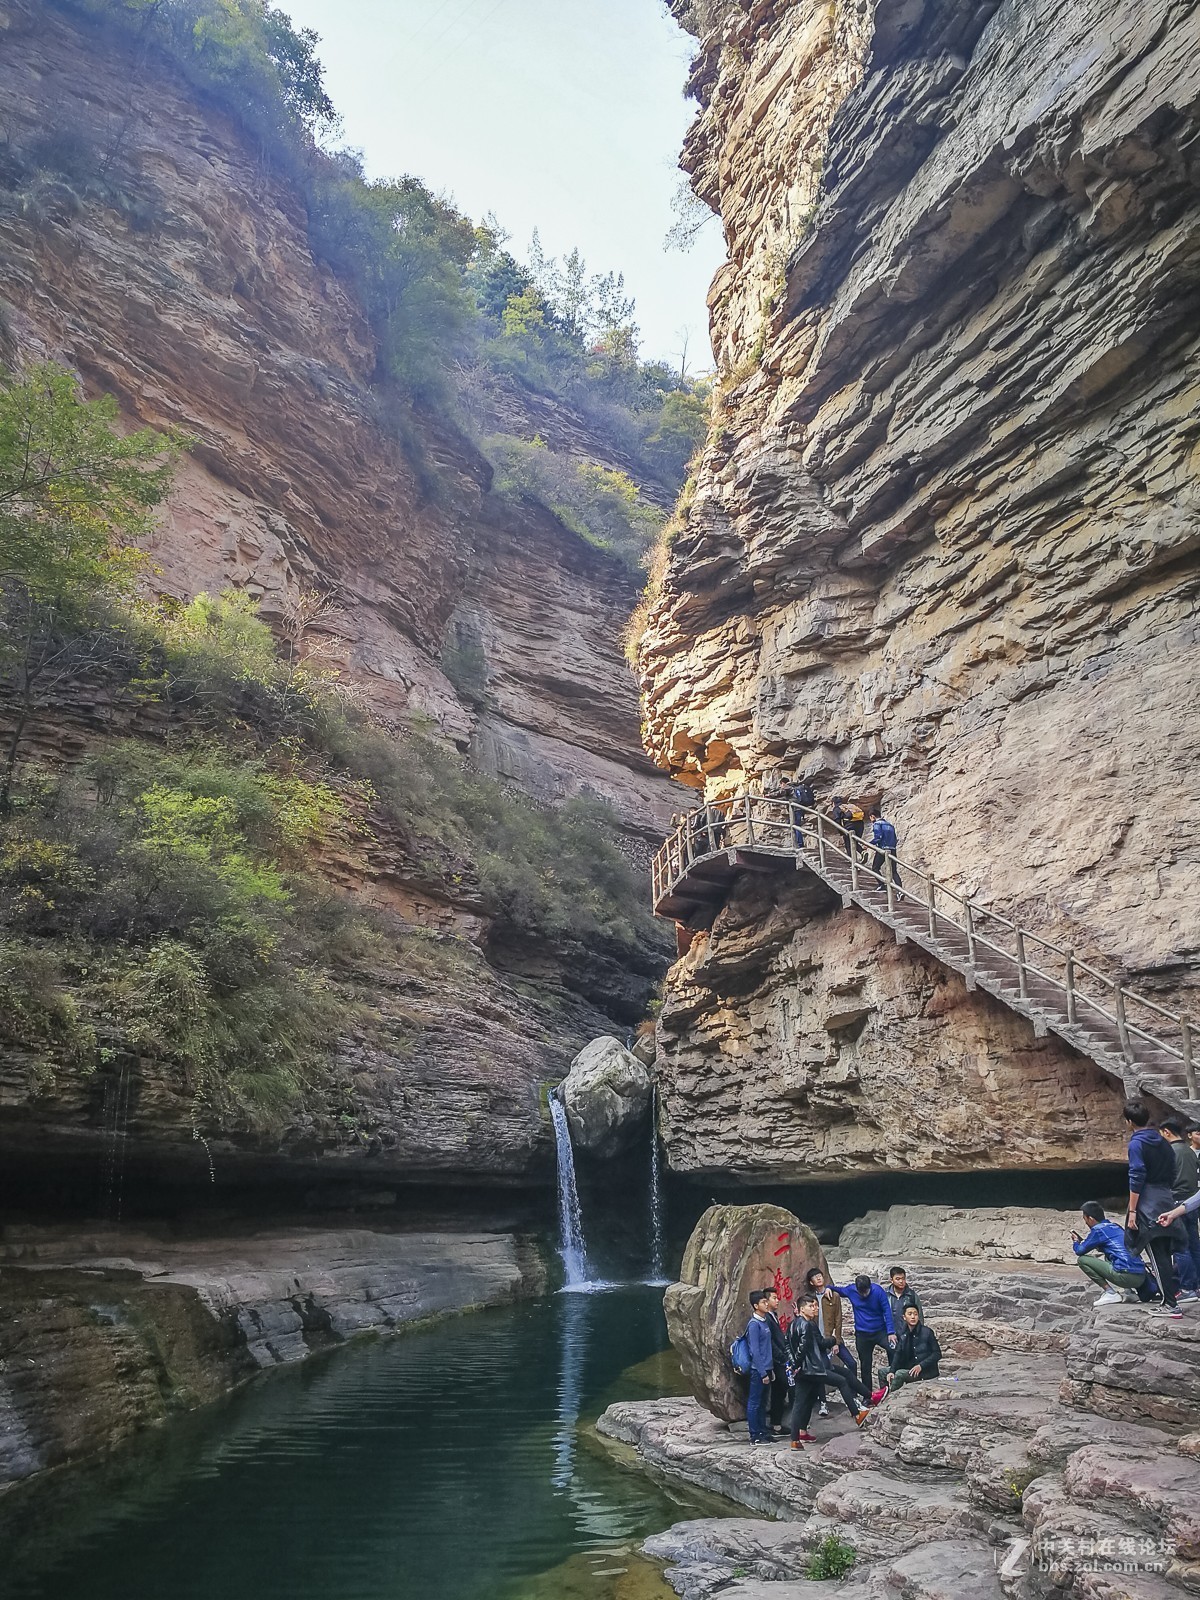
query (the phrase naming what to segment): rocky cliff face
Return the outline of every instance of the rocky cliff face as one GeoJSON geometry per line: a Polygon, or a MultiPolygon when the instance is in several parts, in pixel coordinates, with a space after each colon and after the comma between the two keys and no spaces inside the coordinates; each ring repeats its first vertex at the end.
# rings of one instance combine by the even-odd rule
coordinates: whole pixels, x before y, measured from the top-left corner
{"type": "MultiPolygon", "coordinates": [[[[491,469],[462,433],[430,411],[415,410],[380,378],[374,336],[349,291],[312,257],[297,199],[226,116],[185,84],[168,62],[105,29],[33,0],[0,0],[0,263],[0,355],[6,362],[56,358],[79,370],[90,390],[117,394],[130,424],[177,425],[193,438],[153,552],[163,591],[185,597],[234,585],[259,599],[266,620],[284,623],[302,590],[316,588],[337,598],[328,647],[383,719],[428,718],[483,768],[549,802],[587,791],[609,800],[625,823],[630,854],[644,856],[676,802],[639,746],[636,695],[619,643],[637,584],[618,562],[579,539],[533,501],[519,507],[490,493],[491,469]],[[46,142],[104,168],[106,194],[66,181],[19,179],[46,142]]],[[[374,1154],[410,1176],[430,1170],[513,1176],[526,1171],[547,1137],[537,1105],[540,1080],[560,1077],[578,1046],[623,1014],[635,1019],[661,959],[650,949],[642,974],[606,969],[602,951],[591,974],[563,981],[552,953],[495,950],[460,863],[421,861],[383,839],[369,862],[346,867],[343,879],[411,924],[419,957],[378,978],[380,1033],[344,1044],[340,1066],[350,1095],[372,1109],[374,1154]],[[428,939],[451,940],[453,961],[432,960],[428,939]]],[[[97,1081],[67,1084],[50,1104],[30,1093],[27,1063],[12,1053],[0,1071],[0,1101],[21,1142],[79,1149],[100,1118],[97,1081]]],[[[74,756],[114,721],[106,699],[64,696],[32,732],[32,748],[51,761],[74,756]]],[[[145,1081],[140,1087],[143,1138],[155,1125],[179,1132],[194,1155],[186,1101],[145,1081]]],[[[586,454],[587,425],[562,409],[536,423],[586,454]]],[[[362,1157],[356,1140],[340,1156],[362,1157]]]]}
{"type": "MultiPolygon", "coordinates": [[[[701,106],[683,158],[699,193],[722,214],[730,254],[710,297],[723,383],[706,452],[640,651],[650,749],[660,764],[711,796],[731,793],[772,764],[809,774],[823,800],[836,790],[885,803],[909,858],[1130,980],[1186,1006],[1197,985],[1200,855],[1188,815],[1188,773],[1197,763],[1198,444],[1200,21],[1190,3],[923,0],[898,8],[871,3],[679,4],[674,11],[700,38],[690,84],[701,106]]],[[[818,1165],[1062,1162],[1115,1152],[1111,1091],[1066,1048],[1044,1043],[911,950],[893,948],[859,918],[792,888],[742,890],[674,975],[662,1025],[673,1162],[688,1169],[730,1165],[761,1176],[818,1165]]]]}

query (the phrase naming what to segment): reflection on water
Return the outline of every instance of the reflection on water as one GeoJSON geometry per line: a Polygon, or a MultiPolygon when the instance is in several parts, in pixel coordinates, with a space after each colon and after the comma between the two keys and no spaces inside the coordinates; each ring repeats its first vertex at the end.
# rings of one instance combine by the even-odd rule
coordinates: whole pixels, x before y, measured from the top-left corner
{"type": "MultiPolygon", "coordinates": [[[[635,1286],[587,1295],[559,1294],[546,1301],[464,1317],[428,1330],[340,1352],[329,1361],[274,1376],[218,1408],[174,1426],[139,1448],[119,1485],[107,1478],[52,1504],[52,1528],[0,1556],[0,1592],[17,1600],[213,1600],[414,1600],[436,1593],[440,1600],[519,1600],[541,1590],[533,1575],[572,1571],[571,1594],[616,1595],[614,1573],[634,1577],[622,1552],[690,1510],[648,1479],[619,1469],[595,1449],[578,1449],[577,1423],[596,1414],[624,1369],[640,1361],[636,1392],[653,1392],[660,1366],[648,1361],[665,1343],[659,1292],[635,1286]]],[[[22,1510],[23,1523],[50,1501],[36,1496],[22,1510]]]]}

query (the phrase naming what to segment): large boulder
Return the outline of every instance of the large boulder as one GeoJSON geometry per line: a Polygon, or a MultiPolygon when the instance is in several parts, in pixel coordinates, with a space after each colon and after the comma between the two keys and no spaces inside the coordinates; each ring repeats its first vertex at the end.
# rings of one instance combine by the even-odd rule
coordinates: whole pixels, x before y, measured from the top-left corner
{"type": "Polygon", "coordinates": [[[652,1078],[647,1066],[615,1039],[603,1036],[588,1043],[575,1058],[560,1090],[574,1144],[602,1157],[611,1157],[628,1148],[645,1128],[652,1095],[652,1078]]]}
{"type": "Polygon", "coordinates": [[[750,1315],[748,1296],[753,1289],[775,1285],[781,1297],[780,1318],[786,1323],[803,1293],[805,1274],[813,1267],[828,1268],[815,1234],[788,1210],[767,1203],[744,1206],[713,1205],[700,1217],[685,1249],[680,1281],[666,1289],[664,1304],[669,1336],[693,1395],[714,1414],[729,1422],[745,1417],[745,1381],[732,1372],[728,1346],[745,1328],[750,1315]]]}

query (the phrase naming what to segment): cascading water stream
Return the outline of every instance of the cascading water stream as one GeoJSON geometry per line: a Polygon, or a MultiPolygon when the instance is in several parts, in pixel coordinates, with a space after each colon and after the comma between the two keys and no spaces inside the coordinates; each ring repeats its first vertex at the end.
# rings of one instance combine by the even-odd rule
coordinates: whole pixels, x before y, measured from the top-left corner
{"type": "Polygon", "coordinates": [[[572,1288],[588,1284],[590,1280],[580,1203],[576,1183],[573,1153],[565,1108],[555,1092],[550,1094],[549,1101],[556,1142],[558,1203],[560,1234],[560,1251],[565,1273],[565,1287],[572,1288]]]}
{"type": "Polygon", "coordinates": [[[650,1181],[649,1207],[651,1231],[651,1247],[650,1282],[658,1284],[666,1281],[664,1270],[663,1205],[660,1159],[657,1084],[652,1087],[651,1116],[650,1181]]]}

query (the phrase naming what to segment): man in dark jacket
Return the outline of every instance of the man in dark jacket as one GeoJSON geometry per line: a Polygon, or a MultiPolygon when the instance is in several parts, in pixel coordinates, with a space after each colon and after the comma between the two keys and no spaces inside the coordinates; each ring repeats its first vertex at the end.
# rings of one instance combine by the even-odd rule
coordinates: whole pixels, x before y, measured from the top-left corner
{"type": "Polygon", "coordinates": [[[891,1367],[885,1381],[890,1392],[908,1382],[939,1377],[940,1347],[932,1330],[921,1322],[917,1307],[910,1305],[905,1308],[902,1328],[891,1356],[891,1367]]]}
{"type": "Polygon", "coordinates": [[[1094,1303],[1098,1305],[1113,1304],[1135,1298],[1148,1302],[1157,1296],[1157,1288],[1140,1256],[1131,1252],[1126,1245],[1123,1229],[1108,1219],[1099,1202],[1089,1201],[1082,1206],[1081,1213],[1087,1228],[1087,1233],[1072,1232],[1072,1246],[1078,1265],[1087,1277],[1102,1287],[1103,1292],[1094,1303]]]}
{"type": "Polygon", "coordinates": [[[834,1343],[822,1335],[819,1326],[819,1308],[816,1296],[806,1295],[800,1300],[797,1315],[788,1328],[789,1355],[794,1387],[794,1398],[792,1410],[792,1449],[801,1449],[805,1442],[814,1442],[808,1428],[814,1405],[827,1384],[838,1389],[849,1412],[860,1427],[871,1413],[857,1400],[848,1374],[832,1365],[828,1355],[834,1343]]]}
{"type": "Polygon", "coordinates": [[[798,849],[803,849],[804,843],[802,810],[813,810],[816,805],[816,797],[813,789],[806,779],[800,778],[792,785],[789,794],[793,806],[797,808],[792,814],[794,827],[795,844],[798,849]]]}
{"type": "Polygon", "coordinates": [[[771,1437],[766,1418],[770,1387],[774,1374],[770,1331],[763,1307],[767,1291],[755,1290],[749,1296],[752,1313],[746,1332],[751,1358],[747,1404],[747,1422],[751,1444],[768,1442],[771,1437]]]}
{"type": "Polygon", "coordinates": [[[787,1343],[778,1313],[780,1303],[778,1294],[773,1287],[768,1287],[762,1305],[770,1331],[774,1377],[770,1387],[769,1420],[772,1434],[783,1433],[782,1420],[788,1397],[786,1374],[789,1357],[787,1343]]]}
{"type": "Polygon", "coordinates": [[[924,1322],[923,1307],[917,1290],[908,1281],[905,1267],[894,1264],[889,1270],[889,1285],[887,1293],[898,1337],[902,1332],[902,1322],[904,1310],[910,1305],[916,1308],[920,1322],[924,1322]]]}
{"type": "MultiPolygon", "coordinates": [[[[1181,1118],[1170,1117],[1163,1120],[1159,1126],[1163,1138],[1170,1144],[1175,1164],[1175,1181],[1172,1187],[1173,1198],[1176,1204],[1186,1201],[1200,1189],[1200,1160],[1185,1135],[1185,1126],[1181,1118]]],[[[1186,1250],[1177,1256],[1177,1264],[1190,1260],[1192,1272],[1200,1289],[1200,1230],[1195,1213],[1185,1213],[1182,1220],[1187,1241],[1186,1250]]],[[[1198,1299],[1200,1295],[1195,1289],[1180,1290],[1179,1298],[1198,1299]]]]}
{"type": "Polygon", "coordinates": [[[1148,1109],[1139,1101],[1130,1099],[1123,1105],[1123,1115],[1130,1132],[1128,1152],[1129,1174],[1129,1193],[1125,1226],[1128,1240],[1140,1251],[1148,1247],[1153,1257],[1162,1294],[1162,1303],[1149,1308],[1150,1315],[1179,1319],[1182,1315],[1177,1306],[1177,1280],[1172,1258],[1173,1249],[1184,1244],[1186,1237],[1179,1221],[1160,1227],[1160,1217],[1174,1207],[1175,1162],[1171,1147],[1156,1128],[1151,1127],[1148,1109]]]}

